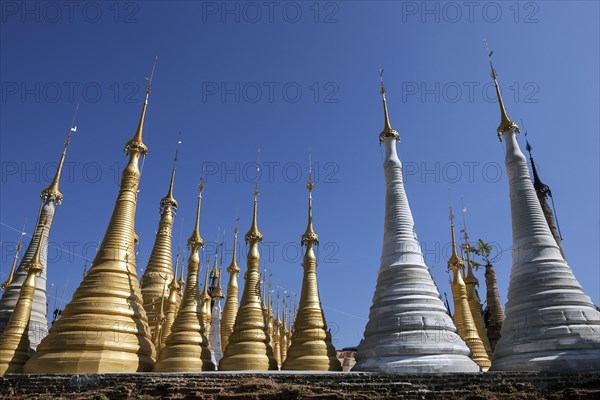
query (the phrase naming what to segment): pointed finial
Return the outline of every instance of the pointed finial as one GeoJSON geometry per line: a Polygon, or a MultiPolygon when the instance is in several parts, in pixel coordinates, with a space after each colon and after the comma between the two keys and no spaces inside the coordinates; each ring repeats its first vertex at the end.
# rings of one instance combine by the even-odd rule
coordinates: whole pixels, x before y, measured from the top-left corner
{"type": "MultiPolygon", "coordinates": [[[[227,270],[230,274],[234,273],[238,273],[241,271],[238,265],[237,264],[237,245],[238,229],[237,225],[236,225],[234,229],[234,235],[233,250],[232,259],[230,264],[227,270]]],[[[237,220],[236,223],[237,224],[237,220]]]]}
{"type": "Polygon", "coordinates": [[[146,81],[148,82],[146,90],[146,94],[147,94],[146,98],[147,98],[151,91],[151,87],[154,73],[157,61],[158,61],[158,56],[155,56],[153,65],[151,73],[149,77],[146,77],[146,81]]]}
{"type": "Polygon", "coordinates": [[[75,124],[79,106],[77,103],[74,113],[71,126],[66,139],[64,145],[63,151],[60,158],[55,175],[50,185],[45,189],[41,193],[40,198],[45,202],[54,201],[58,204],[62,204],[63,196],[60,190],[60,180],[65,159],[68,146],[69,146],[72,133],[76,132],[77,128],[75,124]]]}
{"type": "Polygon", "coordinates": [[[397,141],[401,140],[398,132],[392,128],[389,119],[387,104],[386,96],[386,92],[383,81],[383,69],[384,68],[380,67],[380,92],[382,97],[384,113],[384,130],[380,133],[379,138],[380,143],[384,143],[385,139],[389,138],[393,138],[397,141]]]}
{"type": "Polygon", "coordinates": [[[254,194],[255,198],[255,200],[259,193],[258,186],[259,181],[260,165],[260,147],[258,147],[257,152],[256,174],[255,187],[253,194],[254,194]]]}
{"type": "Polygon", "coordinates": [[[257,223],[257,198],[259,194],[258,185],[259,175],[260,169],[259,165],[260,157],[260,146],[257,152],[257,166],[256,170],[257,174],[255,185],[255,188],[253,193],[254,197],[253,210],[252,224],[250,230],[246,233],[245,238],[246,242],[261,242],[263,238],[263,234],[259,231],[257,223]]]}
{"type": "Polygon", "coordinates": [[[457,253],[457,249],[455,237],[454,222],[454,217],[451,205],[449,208],[449,217],[451,228],[452,253],[450,258],[448,261],[449,264],[453,266],[457,265],[460,263],[460,259],[457,253]]]}
{"type": "Polygon", "coordinates": [[[204,189],[204,177],[202,176],[199,183],[198,188],[199,191],[197,199],[197,208],[194,231],[187,242],[188,248],[190,248],[192,252],[204,246],[204,241],[200,234],[200,216],[202,197],[202,193],[204,189]]]}
{"type": "Polygon", "coordinates": [[[312,191],[314,187],[312,180],[312,166],[310,166],[311,159],[310,150],[309,151],[309,177],[307,186],[308,192],[308,222],[306,230],[301,239],[301,245],[316,244],[317,246],[319,242],[318,236],[314,230],[313,226],[312,215],[312,191]]]}
{"type": "Polygon", "coordinates": [[[153,65],[151,73],[149,77],[146,77],[146,81],[148,82],[146,89],[146,93],[138,126],[135,133],[133,137],[125,146],[125,152],[129,154],[133,152],[137,152],[143,155],[147,154],[148,149],[146,145],[143,141],[143,129],[146,111],[148,103],[149,95],[151,91],[151,86],[156,65],[159,57],[155,56],[153,65]]]}
{"type": "Polygon", "coordinates": [[[488,51],[488,55],[491,71],[491,76],[494,81],[495,88],[499,104],[501,116],[501,121],[497,129],[497,134],[501,142],[503,134],[513,131],[519,133],[520,131],[518,125],[509,118],[506,111],[501,92],[497,79],[497,74],[492,62],[492,58],[493,52],[489,50],[487,39],[484,39],[484,43],[488,51]]]}
{"type": "MultiPolygon", "coordinates": [[[[185,261],[185,254],[184,252],[184,256],[182,259],[182,268],[181,268],[179,277],[178,281],[179,289],[182,289],[185,283],[184,274],[185,267],[184,269],[185,261]]],[[[178,253],[179,255],[179,250],[178,253]]]]}
{"type": "Polygon", "coordinates": [[[179,145],[182,143],[181,138],[181,133],[180,131],[176,147],[175,155],[174,157],[172,171],[169,187],[168,193],[161,201],[160,206],[160,210],[161,214],[169,207],[176,210],[178,207],[178,203],[173,194],[174,188],[174,183],[176,168],[176,164],[178,157],[179,145]]]}
{"type": "Polygon", "coordinates": [[[208,262],[206,268],[205,274],[204,285],[202,293],[202,299],[210,299],[210,295],[208,293],[208,282],[209,276],[210,262],[210,258],[208,258],[208,262]]]}

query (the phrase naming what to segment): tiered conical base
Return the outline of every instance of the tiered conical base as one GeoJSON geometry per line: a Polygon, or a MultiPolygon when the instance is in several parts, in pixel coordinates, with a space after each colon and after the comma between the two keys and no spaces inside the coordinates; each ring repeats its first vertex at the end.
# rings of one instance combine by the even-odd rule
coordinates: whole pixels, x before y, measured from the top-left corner
{"type": "Polygon", "coordinates": [[[42,340],[36,352],[24,368],[24,373],[92,373],[149,371],[154,362],[155,352],[142,302],[142,296],[138,281],[134,248],[134,222],[140,173],[138,166],[140,154],[135,148],[130,151],[130,159],[123,173],[118,197],[105,236],[91,268],[74,294],[71,302],[67,304],[60,319],[55,322],[48,335],[42,340]]]}
{"type": "Polygon", "coordinates": [[[258,243],[251,243],[248,258],[248,267],[242,297],[234,326],[224,353],[219,365],[219,370],[224,371],[249,370],[277,370],[277,364],[273,356],[273,352],[270,345],[259,293],[259,275],[258,266],[259,260],[258,243]]]}
{"type": "Polygon", "coordinates": [[[208,341],[201,318],[197,277],[200,261],[198,248],[192,248],[192,253],[188,260],[188,277],[182,303],[172,326],[172,331],[166,341],[165,347],[161,350],[159,359],[153,369],[157,372],[192,372],[211,371],[215,370],[215,365],[211,359],[208,341]]]}
{"type": "Polygon", "coordinates": [[[386,157],[384,167],[386,182],[386,198],[384,240],[378,280],[363,340],[360,344],[356,355],[357,363],[352,370],[361,371],[404,373],[457,372],[476,372],[481,369],[469,358],[470,350],[459,336],[455,326],[444,306],[424,260],[414,229],[414,223],[402,181],[402,167],[396,153],[395,138],[385,138],[386,157]]]}
{"type": "MultiPolygon", "coordinates": [[[[0,303],[0,331],[3,331],[10,318],[19,297],[22,285],[28,275],[24,268],[32,258],[38,243],[40,239],[40,235],[45,221],[47,226],[40,257],[44,267],[42,272],[37,278],[37,285],[32,306],[30,323],[28,328],[30,345],[31,350],[35,350],[41,341],[48,333],[46,284],[47,264],[47,246],[49,233],[56,207],[54,202],[50,201],[43,204],[33,236],[9,286],[2,296],[0,303]]],[[[52,313],[55,310],[48,310],[52,313]]]]}
{"type": "MultiPolygon", "coordinates": [[[[37,351],[24,368],[25,373],[88,373],[149,371],[154,362],[154,351],[145,314],[141,302],[141,294],[135,272],[135,263],[128,266],[125,262],[113,260],[101,263],[90,269],[82,283],[75,293],[71,302],[66,306],[62,316],[51,329],[49,334],[40,344],[37,351]]],[[[121,256],[125,256],[126,252],[115,252],[121,256]]]]}
{"type": "Polygon", "coordinates": [[[506,166],[509,178],[513,236],[513,266],[511,270],[505,319],[502,328],[501,337],[495,349],[492,370],[535,371],[554,370],[600,370],[600,315],[574,276],[568,264],[563,258],[545,219],[530,178],[526,160],[519,147],[514,133],[504,135],[506,146],[506,166]]]}

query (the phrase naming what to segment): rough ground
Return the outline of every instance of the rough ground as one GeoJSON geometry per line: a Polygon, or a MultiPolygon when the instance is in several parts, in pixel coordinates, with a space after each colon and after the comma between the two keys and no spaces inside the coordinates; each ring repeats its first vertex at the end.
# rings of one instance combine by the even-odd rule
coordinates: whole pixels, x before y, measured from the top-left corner
{"type": "Polygon", "coordinates": [[[409,375],[390,375],[371,373],[331,373],[327,374],[261,373],[135,374],[63,375],[11,375],[0,379],[0,397],[18,399],[152,399],[156,398],[221,400],[230,399],[481,399],[600,399],[600,371],[588,373],[508,373],[409,375]]]}

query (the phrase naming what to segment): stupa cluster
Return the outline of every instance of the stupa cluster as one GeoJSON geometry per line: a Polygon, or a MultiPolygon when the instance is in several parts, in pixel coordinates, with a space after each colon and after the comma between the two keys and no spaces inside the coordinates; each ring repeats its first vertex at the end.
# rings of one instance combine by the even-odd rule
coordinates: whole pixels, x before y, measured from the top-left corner
{"type": "MultiPolygon", "coordinates": [[[[138,165],[147,152],[143,131],[154,70],[153,66],[136,132],[123,148],[130,158],[123,172],[111,219],[92,265],[59,318],[48,331],[46,311],[46,255],[54,212],[63,197],[59,189],[61,173],[75,122],[69,132],[53,182],[42,193],[35,231],[19,266],[17,250],[0,302],[0,374],[19,373],[191,372],[211,371],[268,370],[342,371],[318,294],[316,248],[320,240],[313,226],[313,180],[309,173],[308,192],[308,223],[300,242],[305,247],[301,296],[296,310],[286,302],[281,316],[279,295],[274,312],[272,291],[261,271],[259,245],[263,238],[258,221],[258,183],[255,187],[251,226],[244,238],[249,246],[241,298],[239,294],[237,252],[238,231],[236,226],[226,291],[222,289],[223,255],[215,254],[203,270],[200,254],[205,243],[201,233],[201,209],[205,186],[201,177],[198,189],[194,229],[187,242],[188,252],[186,280],[179,248],[173,257],[172,229],[178,206],[174,193],[177,156],[176,152],[167,194],[160,202],[160,217],[154,245],[144,275],[138,280],[134,247],[137,240],[134,224],[141,171],[138,165]]],[[[475,372],[493,370],[600,370],[600,315],[583,291],[567,263],[548,200],[550,189],[540,181],[528,144],[534,179],[532,184],[527,163],[516,139],[519,128],[506,113],[494,67],[489,61],[502,116],[497,135],[505,144],[513,229],[513,261],[505,316],[497,297],[488,290],[489,324],[485,325],[465,226],[462,246],[457,245],[452,208],[450,214],[452,253],[448,261],[454,305],[454,316],[444,304],[421,252],[402,176],[402,164],[397,152],[398,132],[391,127],[383,80],[381,86],[385,126],[378,139],[385,149],[384,171],[386,184],[385,219],[381,262],[368,323],[357,351],[354,370],[398,373],[475,372]]],[[[486,280],[490,274],[496,292],[494,268],[486,264],[486,280]]]]}

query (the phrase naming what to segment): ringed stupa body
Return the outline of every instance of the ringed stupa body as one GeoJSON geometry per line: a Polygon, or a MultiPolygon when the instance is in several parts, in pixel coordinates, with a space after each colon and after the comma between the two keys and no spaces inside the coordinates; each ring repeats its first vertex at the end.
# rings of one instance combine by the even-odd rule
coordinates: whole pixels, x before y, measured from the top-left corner
{"type": "Polygon", "coordinates": [[[148,153],[142,135],[152,78],[152,74],[149,79],[141,114],[136,133],[126,144],[124,150],[130,157],[123,171],[118,194],[106,233],[90,269],[64,309],[61,318],[56,321],[32,357],[24,366],[24,373],[71,373],[136,372],[149,371],[154,363],[155,351],[142,300],[136,269],[135,241],[136,237],[134,224],[141,173],[139,166],[141,157],[148,153]]]}
{"type": "Polygon", "coordinates": [[[26,267],[32,260],[37,248],[40,247],[40,260],[42,268],[36,280],[36,287],[31,308],[28,330],[30,349],[35,350],[41,341],[48,333],[47,306],[46,286],[47,278],[47,257],[49,236],[56,209],[62,202],[63,196],[60,190],[60,181],[67,150],[70,143],[70,135],[76,131],[74,116],[70,131],[65,142],[63,151],[60,158],[55,175],[50,185],[40,193],[41,204],[38,214],[35,229],[26,251],[16,271],[11,271],[12,275],[10,282],[5,289],[0,300],[0,331],[3,331],[8,322],[20,296],[22,286],[28,276],[26,267]],[[47,229],[43,229],[45,223],[47,229]],[[42,230],[45,234],[42,238],[42,230]]]}
{"type": "Polygon", "coordinates": [[[169,294],[169,287],[173,279],[172,250],[172,228],[178,205],[173,193],[178,149],[177,148],[174,160],[168,192],[166,196],[160,200],[160,218],[155,240],[147,266],[142,276],[140,285],[143,298],[143,304],[147,314],[148,322],[154,336],[155,327],[159,319],[159,309],[167,299],[169,294]]]}
{"type": "Polygon", "coordinates": [[[501,112],[501,121],[497,131],[500,140],[504,141],[506,149],[505,161],[509,184],[513,240],[513,259],[505,311],[506,317],[502,326],[501,337],[495,348],[491,370],[504,371],[600,370],[600,314],[583,290],[563,256],[546,219],[530,177],[526,159],[519,147],[516,136],[519,131],[518,125],[509,118],[506,112],[497,80],[496,72],[490,60],[491,69],[501,112]]]}
{"type": "Polygon", "coordinates": [[[396,144],[400,135],[390,126],[383,82],[381,88],[384,112],[384,129],[380,135],[380,142],[385,148],[384,168],[386,183],[386,194],[384,236],[381,263],[370,313],[363,339],[357,349],[355,371],[398,373],[478,372],[481,368],[469,358],[470,350],[458,334],[457,330],[442,301],[427,267],[416,235],[413,219],[403,184],[402,165],[397,155],[396,144]]]}

